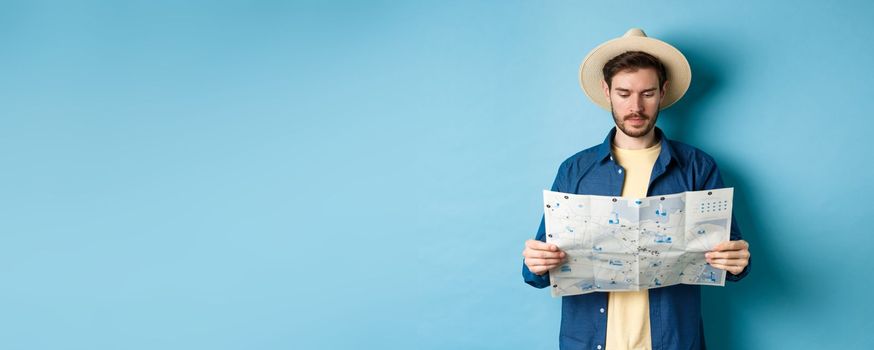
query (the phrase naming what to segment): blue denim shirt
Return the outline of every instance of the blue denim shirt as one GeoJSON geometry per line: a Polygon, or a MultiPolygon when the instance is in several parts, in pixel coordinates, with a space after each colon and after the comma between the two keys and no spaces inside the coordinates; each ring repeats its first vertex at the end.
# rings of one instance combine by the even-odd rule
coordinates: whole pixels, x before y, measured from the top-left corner
{"type": "MultiPolygon", "coordinates": [[[[683,349],[704,349],[704,341],[700,286],[680,284],[649,290],[652,350],[683,349]]],[[[661,151],[653,167],[647,196],[651,196],[724,187],[717,165],[711,156],[696,148],[680,142],[668,140],[660,129],[655,128],[656,136],[661,142],[661,151]]],[[[615,126],[601,144],[574,154],[560,165],[551,191],[590,195],[621,196],[625,173],[611,153],[611,143],[616,132],[615,126]]],[[[562,297],[562,315],[560,331],[560,349],[603,349],[606,340],[608,292],[596,292],[582,295],[562,297]]],[[[523,264],[522,274],[526,283],[538,288],[549,287],[549,274],[535,275],[523,264]]],[[[743,239],[733,216],[729,239],[734,240],[743,239]]],[[[738,276],[727,272],[726,281],[737,281],[749,273],[749,265],[738,276]]],[[[545,227],[542,219],[536,236],[536,240],[545,241],[545,227]]]]}

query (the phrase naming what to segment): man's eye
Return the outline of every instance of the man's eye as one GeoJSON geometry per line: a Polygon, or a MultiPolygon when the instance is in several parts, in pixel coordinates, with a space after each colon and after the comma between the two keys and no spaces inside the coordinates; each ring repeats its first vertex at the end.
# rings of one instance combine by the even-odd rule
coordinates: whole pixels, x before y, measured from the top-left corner
{"type": "Polygon", "coordinates": [[[627,97],[630,95],[628,94],[619,94],[620,97],[627,97]]]}
{"type": "Polygon", "coordinates": [[[649,93],[651,94],[644,94],[644,96],[649,97],[651,97],[655,95],[653,94],[649,93]]]}

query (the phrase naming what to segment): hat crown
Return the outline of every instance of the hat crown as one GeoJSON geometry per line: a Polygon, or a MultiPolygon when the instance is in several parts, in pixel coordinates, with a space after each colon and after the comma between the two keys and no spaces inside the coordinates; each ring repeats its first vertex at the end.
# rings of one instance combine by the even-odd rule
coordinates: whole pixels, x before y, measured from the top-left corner
{"type": "Polygon", "coordinates": [[[647,36],[643,30],[639,28],[631,28],[622,36],[625,37],[647,37],[647,36]]]}

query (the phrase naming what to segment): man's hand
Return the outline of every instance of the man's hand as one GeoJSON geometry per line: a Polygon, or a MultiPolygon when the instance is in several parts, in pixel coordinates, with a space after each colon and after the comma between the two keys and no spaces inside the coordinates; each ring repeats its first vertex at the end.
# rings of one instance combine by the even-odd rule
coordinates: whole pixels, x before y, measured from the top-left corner
{"type": "Polygon", "coordinates": [[[726,241],[719,244],[709,252],[705,254],[706,261],[712,266],[719,269],[725,270],[735,275],[740,274],[749,263],[750,253],[748,249],[749,245],[746,241],[742,240],[736,241],[726,241]]]}
{"type": "Polygon", "coordinates": [[[527,240],[525,243],[525,248],[522,253],[526,265],[533,274],[541,275],[551,269],[561,265],[567,254],[559,249],[556,245],[543,242],[536,240],[527,240]]]}

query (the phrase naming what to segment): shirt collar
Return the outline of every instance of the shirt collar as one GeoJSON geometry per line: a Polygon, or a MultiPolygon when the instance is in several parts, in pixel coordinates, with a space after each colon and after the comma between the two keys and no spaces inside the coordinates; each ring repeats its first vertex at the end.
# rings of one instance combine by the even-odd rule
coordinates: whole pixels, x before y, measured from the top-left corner
{"type": "MultiPolygon", "coordinates": [[[[679,162],[674,151],[670,145],[669,141],[665,136],[661,128],[655,127],[655,136],[661,144],[661,150],[658,158],[655,162],[662,168],[666,168],[672,159],[679,162]]],[[[611,161],[615,159],[612,153],[612,142],[616,133],[616,127],[613,127],[605,138],[603,143],[598,146],[598,159],[602,162],[609,158],[611,161]]]]}

